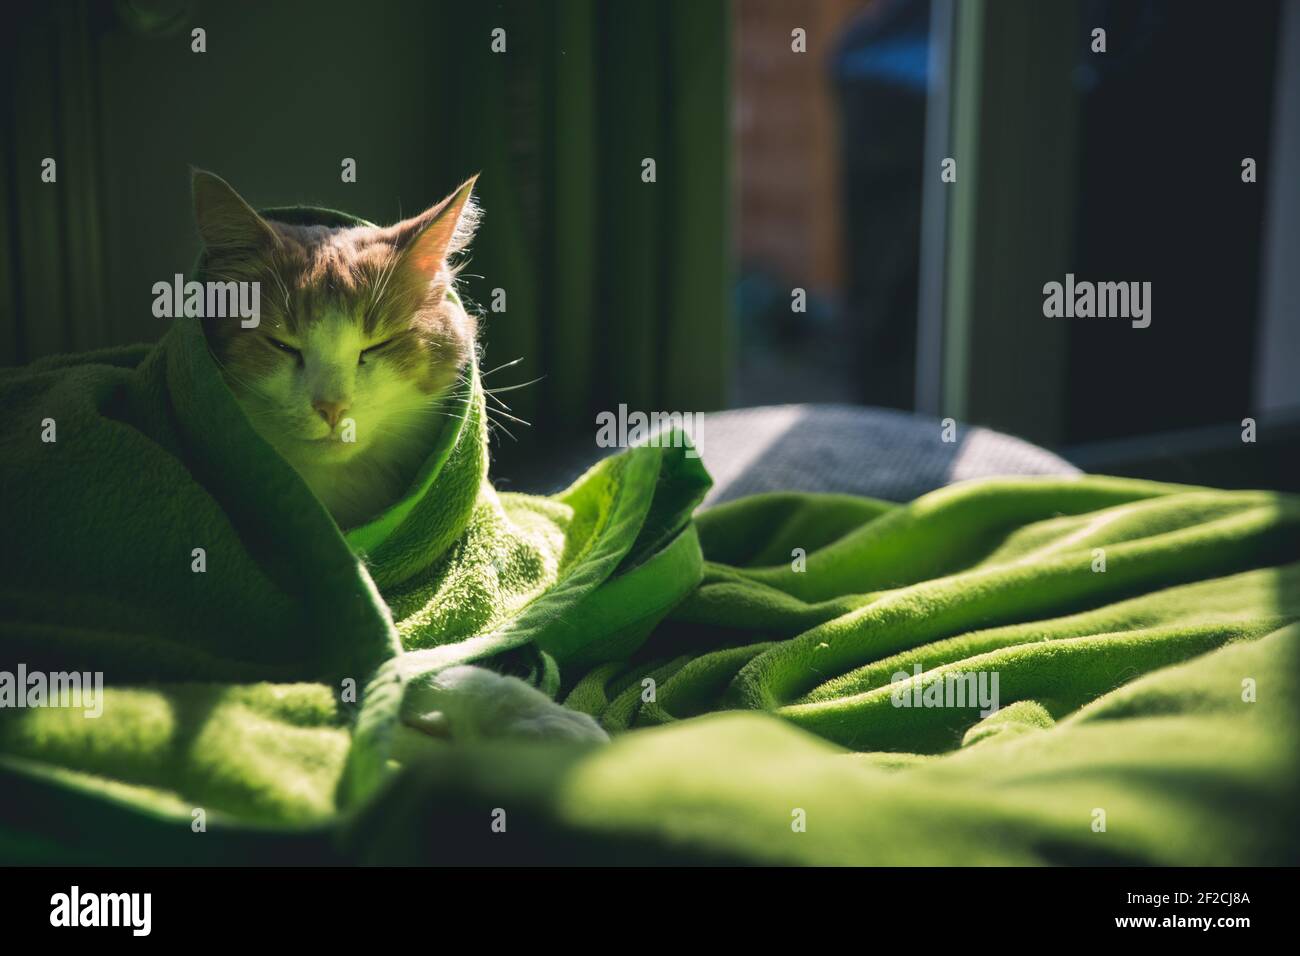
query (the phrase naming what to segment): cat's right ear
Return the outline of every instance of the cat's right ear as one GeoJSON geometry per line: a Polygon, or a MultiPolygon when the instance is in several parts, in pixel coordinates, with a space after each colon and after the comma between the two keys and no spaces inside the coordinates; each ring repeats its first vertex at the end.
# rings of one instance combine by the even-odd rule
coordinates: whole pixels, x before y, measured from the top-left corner
{"type": "Polygon", "coordinates": [[[206,248],[212,251],[255,250],[279,244],[279,238],[271,226],[222,178],[204,170],[191,168],[191,180],[194,214],[199,233],[206,248]]]}

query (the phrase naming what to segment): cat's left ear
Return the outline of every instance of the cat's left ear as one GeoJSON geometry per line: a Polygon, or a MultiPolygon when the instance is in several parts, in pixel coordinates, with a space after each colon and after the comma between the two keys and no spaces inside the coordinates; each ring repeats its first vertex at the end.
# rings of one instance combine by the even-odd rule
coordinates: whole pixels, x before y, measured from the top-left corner
{"type": "Polygon", "coordinates": [[[395,244],[402,250],[404,262],[430,279],[434,279],[445,268],[447,257],[464,249],[469,243],[478,224],[480,213],[472,195],[478,176],[474,175],[439,203],[417,216],[399,223],[391,228],[395,234],[395,244]]]}
{"type": "Polygon", "coordinates": [[[221,177],[201,169],[191,168],[191,185],[195,220],[205,247],[210,251],[242,251],[277,246],[280,241],[272,227],[221,177]]]}

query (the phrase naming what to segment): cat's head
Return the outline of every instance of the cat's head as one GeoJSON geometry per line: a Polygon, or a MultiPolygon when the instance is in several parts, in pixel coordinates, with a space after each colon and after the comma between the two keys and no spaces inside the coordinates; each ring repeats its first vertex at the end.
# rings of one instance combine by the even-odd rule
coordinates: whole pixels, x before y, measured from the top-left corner
{"type": "Polygon", "coordinates": [[[456,269],[448,259],[465,248],[477,223],[478,211],[471,197],[473,178],[424,213],[387,227],[296,225],[261,216],[220,177],[195,169],[192,182],[195,219],[205,247],[202,279],[260,283],[260,322],[247,329],[236,319],[206,319],[203,324],[211,351],[254,428],[301,472],[346,462],[381,446],[417,443],[429,437],[412,433],[429,425],[428,410],[441,402],[475,353],[475,321],[449,293],[456,269]]]}

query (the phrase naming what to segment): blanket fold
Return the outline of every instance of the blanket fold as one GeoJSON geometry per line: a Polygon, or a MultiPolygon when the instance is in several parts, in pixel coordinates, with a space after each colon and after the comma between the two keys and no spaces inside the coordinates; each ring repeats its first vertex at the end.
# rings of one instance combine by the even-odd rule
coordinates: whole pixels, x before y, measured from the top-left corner
{"type": "Polygon", "coordinates": [[[67,709],[0,710],[0,759],[13,766],[47,767],[61,780],[113,779],[171,804],[182,794],[226,814],[275,821],[314,819],[364,797],[390,774],[390,747],[408,687],[454,665],[481,662],[558,694],[563,663],[616,658],[632,651],[700,579],[702,559],[691,515],[710,483],[685,447],[640,448],[602,463],[564,492],[550,498],[497,493],[487,481],[486,415],[474,366],[448,402],[461,411],[444,421],[408,494],[374,519],[343,534],[295,472],[252,430],[217,370],[196,319],[177,321],[156,347],[57,358],[5,373],[2,390],[13,416],[7,429],[5,538],[29,545],[4,552],[0,666],[33,674],[102,673],[104,724],[67,709]],[[306,733],[285,732],[282,699],[301,700],[312,702],[306,733]]]}
{"type": "Polygon", "coordinates": [[[343,533],[290,466],[254,433],[215,366],[196,320],[179,319],[157,345],[52,359],[0,373],[3,508],[0,597],[0,859],[12,862],[330,862],[1271,863],[1297,860],[1297,647],[1300,631],[1300,502],[1290,496],[1097,477],[999,479],[955,485],[902,505],[849,496],[787,493],[752,497],[695,514],[711,479],[679,435],[605,459],[562,492],[546,497],[496,492],[489,480],[483,390],[471,366],[408,494],[371,521],[343,533]],[[611,744],[426,739],[412,752],[405,705],[446,669],[468,664],[518,678],[615,735],[611,744]],[[98,672],[103,694],[74,699],[71,674],[89,690],[98,672]],[[494,811],[506,812],[510,839],[489,828],[494,811]]]}

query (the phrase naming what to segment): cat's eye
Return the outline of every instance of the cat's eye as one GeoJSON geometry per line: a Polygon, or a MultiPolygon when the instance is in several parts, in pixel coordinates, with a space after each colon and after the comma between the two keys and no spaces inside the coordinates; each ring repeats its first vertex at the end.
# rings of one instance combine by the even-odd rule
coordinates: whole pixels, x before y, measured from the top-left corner
{"type": "Polygon", "coordinates": [[[396,341],[397,337],[395,337],[368,347],[360,352],[358,359],[358,364],[364,364],[367,357],[372,356],[391,345],[396,341]]]}
{"type": "Polygon", "coordinates": [[[302,360],[302,355],[301,351],[271,336],[266,336],[266,338],[273,346],[300,361],[302,360]]]}

